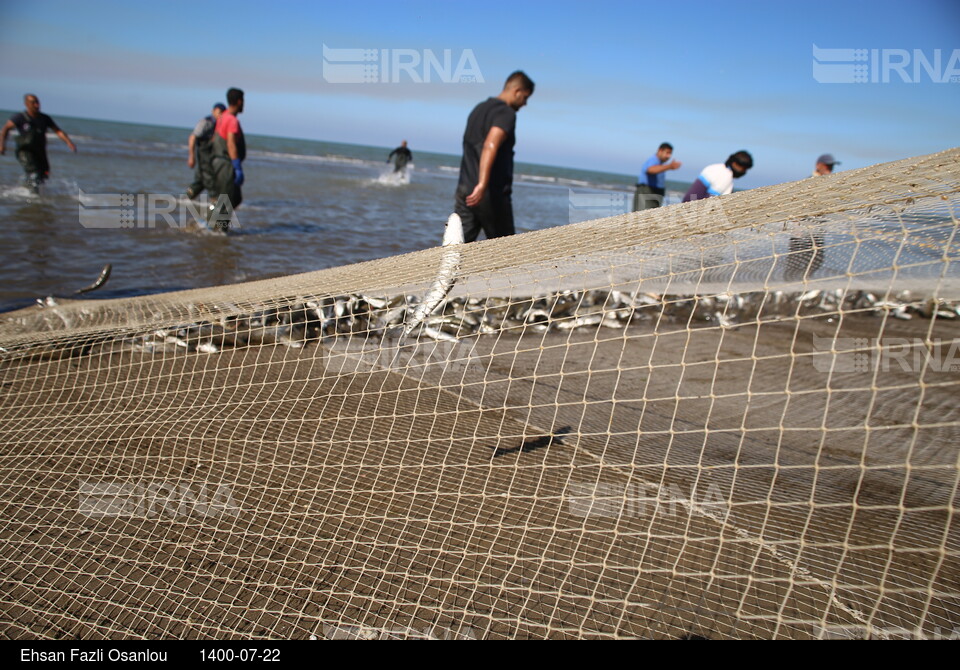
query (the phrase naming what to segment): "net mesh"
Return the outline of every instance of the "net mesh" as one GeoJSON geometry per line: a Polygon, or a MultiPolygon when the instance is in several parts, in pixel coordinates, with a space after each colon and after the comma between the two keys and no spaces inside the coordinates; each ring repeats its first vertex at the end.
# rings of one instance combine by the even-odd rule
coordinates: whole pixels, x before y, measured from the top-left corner
{"type": "Polygon", "coordinates": [[[692,203],[274,280],[121,300],[56,301],[0,316],[0,581],[0,635],[12,638],[311,638],[698,637],[710,638],[960,637],[960,532],[956,522],[960,433],[960,255],[960,148],[941,153],[692,203]],[[457,268],[452,291],[430,317],[403,338],[404,326],[442,268],[457,268]]]}

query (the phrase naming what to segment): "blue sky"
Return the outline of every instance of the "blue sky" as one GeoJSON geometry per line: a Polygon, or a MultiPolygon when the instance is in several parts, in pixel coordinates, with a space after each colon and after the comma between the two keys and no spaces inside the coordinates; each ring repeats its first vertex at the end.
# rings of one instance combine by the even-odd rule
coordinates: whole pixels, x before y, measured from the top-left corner
{"type": "Polygon", "coordinates": [[[936,83],[924,69],[907,84],[893,71],[889,83],[820,83],[814,77],[812,48],[877,50],[881,56],[900,49],[915,61],[918,49],[931,63],[940,51],[940,72],[959,74],[960,30],[960,4],[957,0],[797,2],[535,2],[404,2],[286,2],[72,2],[0,0],[0,107],[19,108],[24,91],[36,92],[48,114],[192,127],[230,85],[246,90],[246,110],[241,119],[246,132],[393,147],[404,138],[415,149],[457,154],[465,119],[474,103],[498,92],[507,73],[524,68],[538,88],[518,118],[517,160],[633,174],[662,140],[672,142],[684,167],[670,177],[691,181],[702,168],[743,147],[753,153],[756,166],[737,186],[745,188],[807,177],[818,154],[832,151],[847,169],[937,151],[960,144],[960,83],[936,83]],[[376,49],[378,60],[386,54],[442,57],[449,48],[453,65],[461,60],[485,81],[445,81],[431,68],[431,82],[416,83],[407,72],[393,72],[384,83],[335,83],[324,69],[323,46],[336,49],[376,49]]]}

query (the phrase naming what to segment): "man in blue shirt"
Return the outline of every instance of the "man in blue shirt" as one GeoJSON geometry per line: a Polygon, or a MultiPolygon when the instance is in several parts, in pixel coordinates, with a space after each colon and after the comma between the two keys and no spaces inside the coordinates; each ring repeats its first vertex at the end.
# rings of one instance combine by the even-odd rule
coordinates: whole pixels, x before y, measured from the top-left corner
{"type": "Polygon", "coordinates": [[[682,163],[678,161],[669,162],[672,156],[673,148],[671,144],[664,142],[660,146],[655,154],[648,159],[643,165],[636,188],[633,211],[639,211],[643,209],[658,207],[662,205],[665,194],[665,173],[670,170],[675,170],[681,167],[682,163]]]}

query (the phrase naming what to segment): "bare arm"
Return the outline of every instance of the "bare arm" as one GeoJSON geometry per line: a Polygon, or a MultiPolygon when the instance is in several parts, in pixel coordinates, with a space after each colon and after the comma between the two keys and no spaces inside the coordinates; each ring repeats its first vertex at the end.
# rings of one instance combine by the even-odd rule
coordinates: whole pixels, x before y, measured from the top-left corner
{"type": "Polygon", "coordinates": [[[647,171],[648,174],[658,174],[665,171],[679,169],[682,165],[682,163],[678,161],[674,161],[672,162],[659,165],[655,165],[648,168],[647,171]]]}
{"type": "Polygon", "coordinates": [[[72,152],[76,152],[77,148],[64,131],[57,129],[56,133],[59,138],[65,142],[72,152]]]}
{"type": "Polygon", "coordinates": [[[239,158],[239,153],[237,149],[236,137],[236,133],[230,132],[227,136],[227,148],[228,154],[231,160],[235,160],[239,158]]]}
{"type": "Polygon", "coordinates": [[[6,142],[9,133],[15,126],[12,120],[8,120],[0,132],[0,155],[5,154],[6,142]]]}
{"type": "Polygon", "coordinates": [[[479,164],[478,183],[473,192],[466,197],[466,204],[471,207],[476,206],[482,199],[489,185],[489,179],[493,164],[500,146],[506,138],[506,131],[496,126],[492,126],[484,142],[479,164]]]}
{"type": "Polygon", "coordinates": [[[656,174],[670,170],[674,170],[680,168],[682,165],[682,163],[678,161],[672,161],[674,162],[651,166],[647,169],[647,173],[652,174],[656,174]]]}
{"type": "Polygon", "coordinates": [[[189,152],[188,159],[187,163],[189,168],[193,168],[195,165],[195,158],[196,136],[192,133],[191,133],[188,140],[189,152]]]}

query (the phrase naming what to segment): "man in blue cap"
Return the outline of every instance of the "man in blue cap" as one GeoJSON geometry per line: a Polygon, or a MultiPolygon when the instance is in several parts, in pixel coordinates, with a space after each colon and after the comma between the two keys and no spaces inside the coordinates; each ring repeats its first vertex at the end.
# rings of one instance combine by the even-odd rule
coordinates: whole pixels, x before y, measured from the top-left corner
{"type": "Polygon", "coordinates": [[[820,176],[832,173],[834,166],[840,164],[840,162],[836,160],[832,154],[828,153],[818,156],[812,176],[820,176]]]}
{"type": "MultiPolygon", "coordinates": [[[[821,227],[808,232],[792,235],[789,241],[789,253],[785,259],[784,279],[789,282],[804,282],[823,266],[825,254],[825,235],[821,227]]],[[[811,177],[823,176],[831,174],[835,165],[841,164],[829,153],[820,155],[817,159],[811,177]]]]}

